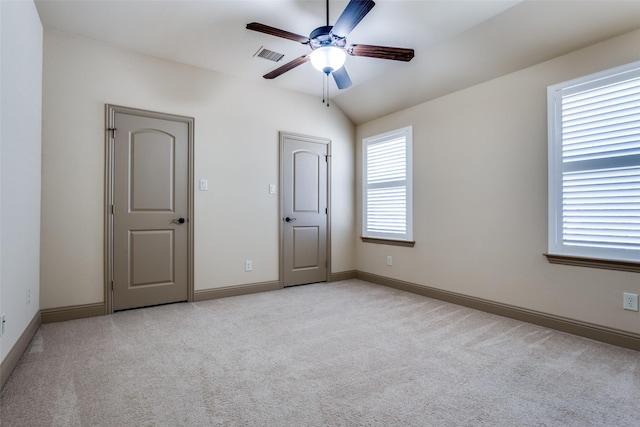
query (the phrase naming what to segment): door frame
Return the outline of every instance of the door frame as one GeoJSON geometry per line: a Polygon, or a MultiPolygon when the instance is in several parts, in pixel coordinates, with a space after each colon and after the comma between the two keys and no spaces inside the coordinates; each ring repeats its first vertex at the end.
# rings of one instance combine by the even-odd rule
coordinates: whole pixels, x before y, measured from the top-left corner
{"type": "Polygon", "coordinates": [[[331,158],[331,140],[327,138],[315,137],[291,132],[279,131],[279,217],[279,277],[280,287],[284,289],[284,226],[283,228],[285,210],[283,189],[284,187],[284,141],[286,137],[294,138],[305,142],[312,143],[322,144],[327,146],[327,164],[326,199],[327,213],[326,217],[327,221],[326,228],[326,273],[325,282],[329,282],[331,275],[331,182],[331,158]]]}
{"type": "Polygon", "coordinates": [[[109,104],[105,104],[105,150],[104,225],[104,290],[105,314],[113,314],[113,273],[114,255],[113,251],[114,229],[112,208],[114,201],[114,160],[115,126],[115,114],[119,113],[186,123],[188,128],[188,150],[187,157],[188,161],[187,218],[187,302],[194,302],[194,261],[193,257],[194,249],[194,118],[190,117],[151,111],[109,104]]]}

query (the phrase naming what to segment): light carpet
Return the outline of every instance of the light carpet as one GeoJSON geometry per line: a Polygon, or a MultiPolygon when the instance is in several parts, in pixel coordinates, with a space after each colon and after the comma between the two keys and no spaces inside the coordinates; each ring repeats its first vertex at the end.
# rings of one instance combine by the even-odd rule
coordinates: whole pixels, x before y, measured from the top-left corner
{"type": "Polygon", "coordinates": [[[640,353],[506,318],[357,280],[316,284],[251,295],[125,311],[106,316],[42,325],[0,396],[0,426],[22,426],[474,426],[640,426],[640,353]]]}

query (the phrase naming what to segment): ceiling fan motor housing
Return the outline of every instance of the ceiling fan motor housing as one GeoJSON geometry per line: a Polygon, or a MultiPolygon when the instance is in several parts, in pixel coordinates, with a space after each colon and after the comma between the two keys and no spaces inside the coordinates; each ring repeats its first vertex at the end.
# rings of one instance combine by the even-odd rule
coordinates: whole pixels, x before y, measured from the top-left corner
{"type": "Polygon", "coordinates": [[[310,47],[314,50],[321,47],[334,46],[340,48],[344,48],[346,45],[346,37],[339,37],[331,33],[333,26],[324,26],[315,29],[311,33],[309,37],[309,43],[310,47]]]}

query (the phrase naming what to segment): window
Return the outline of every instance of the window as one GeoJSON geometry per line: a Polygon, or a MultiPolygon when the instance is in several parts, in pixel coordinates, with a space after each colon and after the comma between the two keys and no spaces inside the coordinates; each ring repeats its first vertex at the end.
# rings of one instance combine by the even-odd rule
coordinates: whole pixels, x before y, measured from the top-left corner
{"type": "Polygon", "coordinates": [[[640,62],[548,87],[549,148],[549,254],[571,257],[579,257],[628,262],[640,262],[640,62]]]}
{"type": "Polygon", "coordinates": [[[398,130],[363,139],[363,238],[381,239],[412,242],[412,127],[406,127],[398,130]]]}

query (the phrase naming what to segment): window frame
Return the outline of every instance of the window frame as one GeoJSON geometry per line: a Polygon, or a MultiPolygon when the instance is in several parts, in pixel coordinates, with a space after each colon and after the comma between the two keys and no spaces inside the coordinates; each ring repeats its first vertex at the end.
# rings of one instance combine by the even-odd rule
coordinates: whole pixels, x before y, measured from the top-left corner
{"type": "MultiPolygon", "coordinates": [[[[581,246],[564,244],[563,222],[564,218],[563,197],[563,172],[567,172],[563,166],[562,110],[562,101],[564,94],[572,94],[617,83],[633,78],[640,78],[640,61],[631,63],[549,86],[547,90],[548,140],[548,251],[545,255],[551,263],[574,265],[629,271],[638,271],[640,260],[640,250],[597,247],[597,246],[581,246]]],[[[609,156],[593,164],[615,164],[619,159],[609,156]]],[[[578,169],[584,172],[589,171],[606,170],[605,168],[595,167],[588,168],[578,169]]],[[[640,161],[633,166],[640,166],[640,161]]]]}
{"type": "MultiPolygon", "coordinates": [[[[363,138],[361,151],[362,155],[362,235],[361,237],[364,242],[375,243],[388,244],[400,246],[412,246],[416,243],[413,240],[413,126],[407,126],[402,128],[369,137],[363,138]],[[405,169],[405,179],[401,180],[404,184],[406,193],[405,212],[405,233],[401,234],[373,232],[368,231],[368,223],[367,219],[368,211],[368,190],[370,186],[367,181],[368,175],[368,166],[367,149],[369,145],[382,143],[386,141],[391,141],[400,137],[404,137],[406,158],[405,169]]],[[[381,187],[388,187],[379,183],[374,186],[381,187]]],[[[394,181],[396,186],[399,181],[394,181]]],[[[390,183],[389,187],[394,185],[390,183]]]]}

